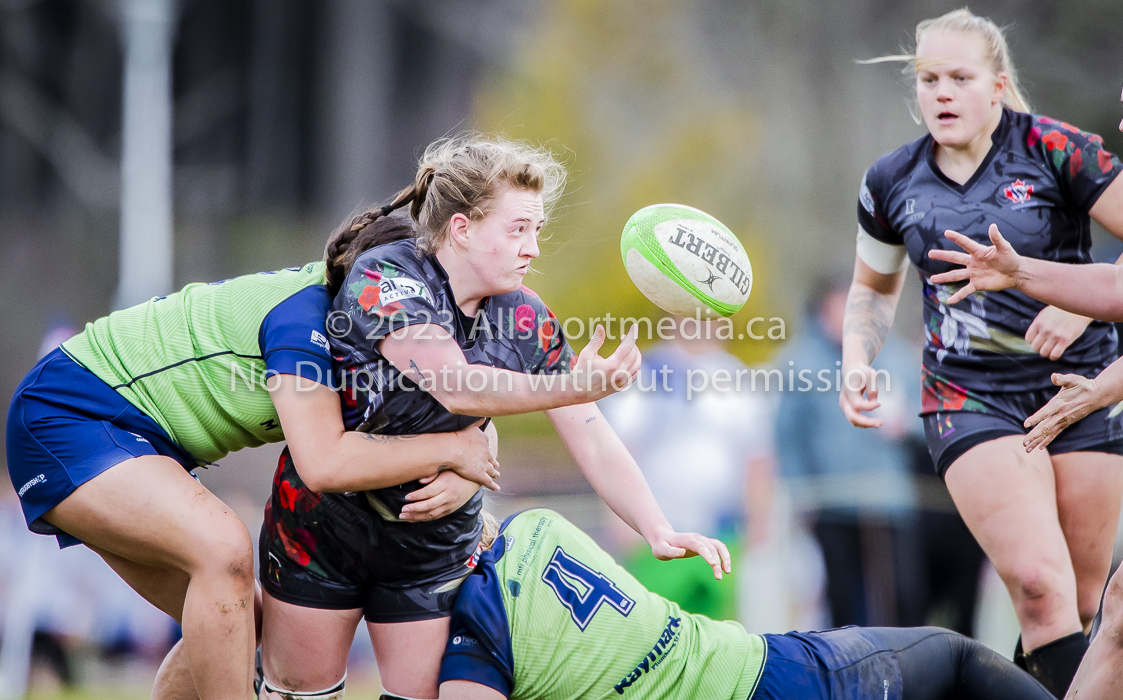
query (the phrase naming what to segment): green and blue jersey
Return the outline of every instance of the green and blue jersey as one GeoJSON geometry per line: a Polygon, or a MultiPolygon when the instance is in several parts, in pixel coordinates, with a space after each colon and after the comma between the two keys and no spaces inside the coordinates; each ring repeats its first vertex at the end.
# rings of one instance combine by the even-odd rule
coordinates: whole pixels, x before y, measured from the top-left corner
{"type": "Polygon", "coordinates": [[[152,419],[199,462],[210,463],[233,451],[285,439],[266,383],[274,374],[296,374],[330,386],[332,365],[324,321],[331,302],[325,283],[322,261],[300,267],[248,275],[209,284],[190,284],[178,292],[112,313],[87,325],[84,332],[65,342],[61,349],[152,419]]]}
{"type": "Polygon", "coordinates": [[[681,611],[677,605],[648,591],[578,528],[551,510],[534,509],[509,518],[491,549],[481,555],[476,571],[463,582],[451,619],[450,633],[439,681],[464,680],[486,685],[513,699],[593,698],[695,698],[743,700],[752,696],[764,667],[767,646],[762,636],[749,634],[736,622],[719,622],[681,611]]]}

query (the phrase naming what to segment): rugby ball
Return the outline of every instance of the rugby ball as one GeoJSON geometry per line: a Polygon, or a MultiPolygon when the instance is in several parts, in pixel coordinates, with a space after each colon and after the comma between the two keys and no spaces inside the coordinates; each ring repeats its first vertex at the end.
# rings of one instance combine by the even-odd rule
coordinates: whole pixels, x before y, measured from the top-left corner
{"type": "Polygon", "coordinates": [[[746,303],[752,288],[752,272],[749,258],[737,237],[717,219],[695,208],[677,204],[655,204],[637,211],[626,223],[621,238],[621,254],[629,277],[645,297],[664,310],[676,316],[709,318],[732,315],[746,303]]]}

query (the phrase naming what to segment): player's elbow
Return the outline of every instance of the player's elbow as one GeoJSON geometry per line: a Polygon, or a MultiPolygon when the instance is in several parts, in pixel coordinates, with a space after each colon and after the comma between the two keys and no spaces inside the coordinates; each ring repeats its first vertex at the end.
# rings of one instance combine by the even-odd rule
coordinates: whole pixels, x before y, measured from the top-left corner
{"type": "Polygon", "coordinates": [[[334,476],[339,471],[333,468],[334,462],[332,456],[327,454],[316,457],[309,457],[309,455],[292,453],[294,467],[303,484],[310,490],[317,493],[333,492],[337,490],[334,476]]]}

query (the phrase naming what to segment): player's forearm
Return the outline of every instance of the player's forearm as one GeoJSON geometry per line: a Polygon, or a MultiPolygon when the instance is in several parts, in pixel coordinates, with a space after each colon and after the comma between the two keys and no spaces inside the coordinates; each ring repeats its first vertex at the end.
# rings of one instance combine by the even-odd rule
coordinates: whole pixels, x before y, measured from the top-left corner
{"type": "Polygon", "coordinates": [[[1020,262],[1015,288],[1033,298],[1069,312],[1101,320],[1114,322],[1123,321],[1123,269],[1119,265],[1099,264],[1079,265],[1060,263],[1023,257],[1020,262]]]}
{"type": "Polygon", "coordinates": [[[427,376],[422,386],[453,414],[494,417],[544,411],[589,402],[589,397],[582,389],[583,375],[567,374],[526,374],[484,366],[471,365],[458,377],[459,369],[453,372],[444,372],[442,376],[426,372],[427,376]]]}
{"type": "Polygon", "coordinates": [[[347,431],[340,434],[333,444],[319,444],[300,451],[291,446],[295,466],[302,479],[311,490],[318,492],[344,492],[386,488],[436,474],[442,466],[458,462],[464,448],[457,433],[438,433],[419,435],[382,435],[347,431]]]}
{"type": "Polygon", "coordinates": [[[1097,388],[1097,398],[1091,410],[1097,410],[1123,401],[1123,358],[1119,358],[1093,379],[1097,388]]]}
{"type": "Polygon", "coordinates": [[[878,291],[856,280],[851,286],[847,301],[843,325],[843,366],[855,364],[870,364],[880,351],[891,330],[900,291],[886,293],[878,291]]]}
{"type": "Polygon", "coordinates": [[[658,504],[637,464],[595,405],[550,411],[548,415],[583,474],[609,508],[634,530],[650,543],[658,539],[660,535],[672,529],[658,504]]]}

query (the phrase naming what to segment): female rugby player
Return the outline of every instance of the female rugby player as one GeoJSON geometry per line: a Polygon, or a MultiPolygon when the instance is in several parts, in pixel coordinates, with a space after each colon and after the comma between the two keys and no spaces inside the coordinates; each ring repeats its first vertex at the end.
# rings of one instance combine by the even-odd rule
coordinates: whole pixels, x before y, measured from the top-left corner
{"type": "MultiPolygon", "coordinates": [[[[480,418],[534,411],[546,395],[583,398],[589,383],[611,385],[617,378],[590,368],[587,353],[575,358],[561,332],[560,323],[522,281],[538,253],[538,235],[564,182],[564,170],[548,153],[512,142],[471,136],[437,141],[424,154],[414,183],[385,208],[369,213],[373,219],[408,203],[419,237],[377,247],[356,258],[334,304],[329,329],[341,377],[345,426],[384,435],[454,431],[480,418]]],[[[417,483],[352,494],[319,494],[302,482],[299,471],[282,461],[261,535],[264,622],[262,649],[265,690],[288,696],[326,700],[342,697],[347,656],[358,622],[365,617],[386,692],[409,698],[436,698],[441,652],[447,639],[449,615],[460,583],[475,564],[482,530],[481,496],[475,496],[455,512],[427,523],[402,523],[399,517],[417,483]]],[[[673,532],[634,462],[594,404],[561,405],[546,412],[585,475],[614,511],[644,537],[662,560],[701,553],[718,577],[730,570],[728,550],[717,540],[673,532]]],[[[611,358],[630,377],[640,366],[633,332],[611,358]]],[[[588,347],[594,352],[605,339],[600,327],[588,347]]]]}
{"type": "Polygon", "coordinates": [[[440,673],[440,700],[465,700],[603,698],[745,700],[1048,700],[1052,695],[1034,679],[979,642],[941,628],[844,628],[823,632],[754,635],[738,625],[684,612],[674,603],[649,592],[579,529],[551,510],[534,509],[509,517],[464,583],[454,607],[440,673]]]}
{"type": "MultiPolygon", "coordinates": [[[[1023,257],[1003,238],[997,226],[992,224],[988,231],[992,246],[984,246],[954,231],[945,234],[969,253],[940,250],[930,250],[929,257],[966,266],[933,277],[934,282],[945,284],[967,281],[955,296],[1013,288],[1041,301],[1069,311],[1108,321],[1123,322],[1123,268],[1110,265],[1075,266],[1023,257]]],[[[1061,389],[1044,407],[1025,421],[1025,427],[1032,429],[1024,441],[1027,451],[1048,446],[1062,430],[1095,411],[1123,402],[1123,360],[1118,360],[1094,378],[1076,374],[1054,374],[1051,379],[1061,389]]],[[[1101,624],[1070,687],[1070,697],[1091,700],[1105,700],[1115,697],[1123,682],[1123,573],[1116,572],[1104,593],[1101,624]]],[[[1116,198],[1113,210],[1103,216],[1123,222],[1123,202],[1116,198]]]]}
{"type": "Polygon", "coordinates": [[[1107,574],[1123,489],[1123,426],[1105,410],[1088,415],[1043,452],[1025,454],[1023,421],[1057,391],[1049,379],[1055,370],[1093,376],[1116,359],[1117,338],[1111,325],[1075,316],[1009,291],[975,295],[959,305],[950,303],[955,290],[927,278],[948,268],[927,258],[927,250],[944,246],[943,230],[954,229],[982,239],[986,221],[999,221],[1017,249],[1027,256],[1073,263],[1089,263],[1089,215],[1118,236],[1123,236],[1123,221],[1111,215],[1123,198],[1123,186],[1113,182],[1121,163],[1102,149],[1102,140],[1061,122],[1031,115],[1016,85],[1004,38],[993,23],[961,10],[918,24],[914,61],[918,101],[929,135],[882,157],[867,171],[860,191],[858,249],[844,332],[843,371],[850,379],[839,400],[853,425],[875,428],[880,422],[861,413],[877,407],[877,386],[869,365],[887,335],[900,292],[906,256],[918,267],[923,281],[926,336],[923,413],[930,452],[961,513],[1007,585],[1022,628],[1020,661],[1058,697],[1064,694],[1088,645],[1084,633],[1096,613],[1107,574]]]}
{"type": "MultiPolygon", "coordinates": [[[[30,530],[57,535],[62,546],[86,542],[140,594],[183,624],[183,641],[170,653],[157,679],[154,697],[195,692],[202,698],[244,698],[252,683],[255,640],[252,544],[244,526],[228,508],[188,473],[237,449],[287,439],[304,477],[318,489],[349,491],[382,487],[432,475],[444,467],[486,487],[497,488],[487,435],[467,422],[462,429],[408,440],[344,431],[338,394],[329,387],[332,369],[324,320],[330,304],[323,262],[193,286],[98,320],[39,363],[17,388],[7,418],[7,462],[30,530]]],[[[456,475],[440,475],[443,484],[431,485],[437,510],[444,507],[445,491],[465,492],[456,475]]],[[[584,400],[593,400],[628,383],[626,371],[615,385],[588,390],[584,400]]],[[[328,250],[336,259],[364,240],[353,236],[328,250]]],[[[620,369],[619,363],[594,358],[587,361],[610,374],[620,369]]],[[[539,406],[549,408],[574,402],[577,391],[560,402],[553,398],[539,406]]],[[[419,518],[431,510],[430,505],[414,504],[419,518]]]]}

